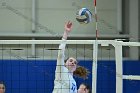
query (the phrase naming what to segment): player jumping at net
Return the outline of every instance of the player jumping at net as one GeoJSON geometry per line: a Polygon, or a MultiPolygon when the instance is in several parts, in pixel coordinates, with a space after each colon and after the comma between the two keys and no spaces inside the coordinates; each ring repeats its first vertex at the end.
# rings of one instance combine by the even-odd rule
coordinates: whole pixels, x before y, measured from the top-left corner
{"type": "Polygon", "coordinates": [[[57,64],[56,68],[55,73],[54,88],[52,93],[77,93],[77,87],[76,82],[73,77],[74,75],[85,79],[89,73],[87,69],[81,66],[78,66],[78,62],[77,59],[76,59],[73,57],[69,57],[68,59],[64,60],[65,58],[65,48],[67,40],[68,34],[71,32],[72,28],[72,22],[69,21],[65,24],[64,29],[65,29],[62,39],[60,46],[59,44],[58,56],[57,60],[57,64]]]}

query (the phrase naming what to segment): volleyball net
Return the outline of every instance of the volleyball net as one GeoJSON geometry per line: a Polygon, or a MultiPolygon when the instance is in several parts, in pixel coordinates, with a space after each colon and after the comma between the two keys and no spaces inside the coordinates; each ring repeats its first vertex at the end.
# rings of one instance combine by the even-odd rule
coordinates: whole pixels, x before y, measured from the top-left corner
{"type": "MultiPolygon", "coordinates": [[[[66,57],[66,58],[72,56],[76,58],[80,61],[81,61],[81,65],[87,67],[90,71],[91,72],[89,77],[88,80],[82,81],[82,82],[76,77],[75,77],[78,84],[85,82],[89,83],[92,87],[92,93],[129,93],[126,86],[126,82],[127,80],[131,82],[132,83],[128,83],[133,86],[140,85],[140,84],[136,82],[139,82],[140,78],[140,72],[138,71],[139,59],[139,53],[140,43],[138,42],[124,42],[121,40],[71,40],[67,40],[67,44],[65,53],[66,57]],[[137,62],[127,62],[133,60],[137,60],[137,62]],[[135,68],[133,71],[131,70],[135,68]],[[134,51],[133,53],[131,52],[134,51]],[[124,60],[129,60],[127,61],[124,60]],[[127,63],[125,64],[122,63],[127,63]]],[[[6,82],[8,88],[7,92],[8,91],[11,93],[12,90],[14,93],[22,93],[22,90],[26,91],[26,93],[30,92],[41,93],[39,92],[46,93],[44,92],[51,93],[53,87],[54,73],[56,65],[57,53],[59,49],[58,48],[59,43],[60,45],[61,40],[0,40],[0,65],[1,63],[0,72],[0,79],[6,82]],[[45,60],[50,60],[48,61],[45,60]]]]}

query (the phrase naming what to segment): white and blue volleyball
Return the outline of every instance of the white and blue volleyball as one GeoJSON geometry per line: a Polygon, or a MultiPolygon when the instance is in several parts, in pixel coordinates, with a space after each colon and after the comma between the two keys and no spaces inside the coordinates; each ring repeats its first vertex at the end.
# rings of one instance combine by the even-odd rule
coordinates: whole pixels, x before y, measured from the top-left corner
{"type": "Polygon", "coordinates": [[[77,13],[76,15],[76,19],[79,23],[84,24],[82,23],[86,24],[90,23],[92,20],[92,14],[89,9],[85,8],[81,8],[77,13]]]}

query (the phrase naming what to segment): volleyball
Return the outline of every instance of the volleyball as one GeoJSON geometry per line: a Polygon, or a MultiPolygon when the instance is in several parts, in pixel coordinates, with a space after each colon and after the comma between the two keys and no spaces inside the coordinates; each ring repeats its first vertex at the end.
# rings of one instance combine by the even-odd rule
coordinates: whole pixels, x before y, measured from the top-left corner
{"type": "Polygon", "coordinates": [[[90,23],[92,20],[92,14],[89,9],[85,8],[82,8],[79,10],[78,11],[76,14],[76,19],[80,24],[84,24],[82,23],[86,24],[90,23]]]}

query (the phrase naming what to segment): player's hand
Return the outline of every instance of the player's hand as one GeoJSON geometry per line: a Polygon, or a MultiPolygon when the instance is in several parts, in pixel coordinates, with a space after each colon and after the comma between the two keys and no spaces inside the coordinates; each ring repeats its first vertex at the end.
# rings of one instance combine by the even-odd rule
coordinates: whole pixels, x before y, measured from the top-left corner
{"type": "Polygon", "coordinates": [[[65,23],[65,27],[64,27],[67,32],[70,32],[72,28],[72,22],[71,21],[67,21],[69,22],[65,23]]]}

